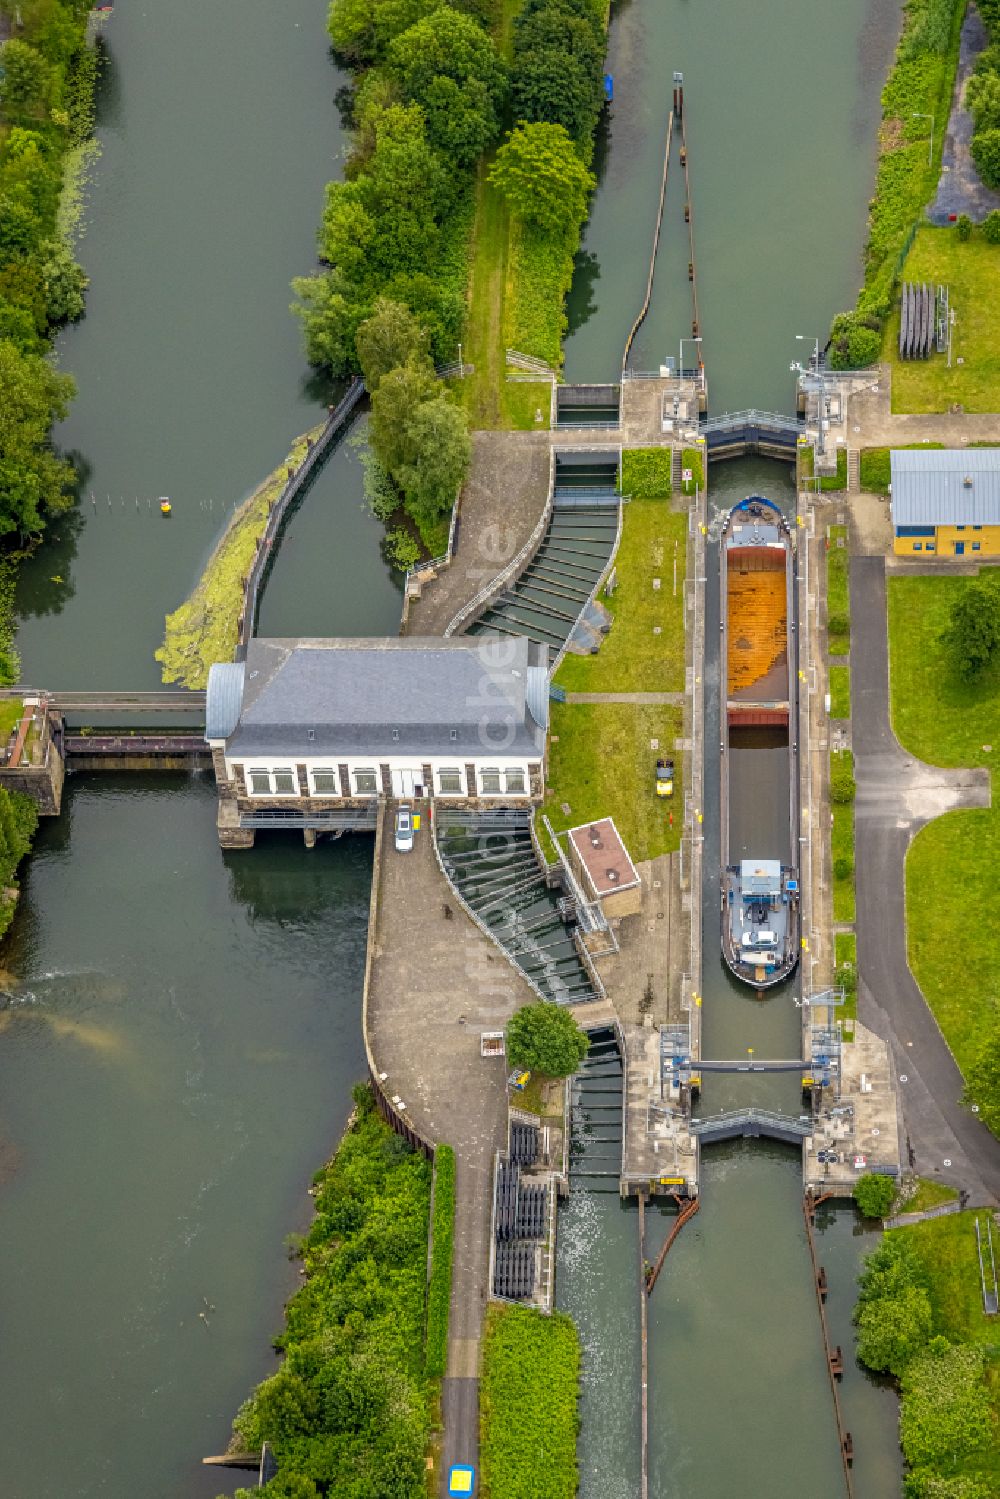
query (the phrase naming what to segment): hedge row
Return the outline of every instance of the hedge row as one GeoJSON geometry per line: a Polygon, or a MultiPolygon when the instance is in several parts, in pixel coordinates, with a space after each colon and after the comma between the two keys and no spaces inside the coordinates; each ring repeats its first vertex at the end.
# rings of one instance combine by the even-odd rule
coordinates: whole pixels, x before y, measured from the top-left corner
{"type": "Polygon", "coordinates": [[[455,1201],[455,1152],[449,1145],[439,1145],[435,1151],[434,1196],[432,1224],[432,1257],[428,1299],[425,1363],[426,1374],[431,1377],[442,1377],[446,1371],[453,1253],[455,1201]]]}
{"type": "Polygon", "coordinates": [[[623,494],[638,499],[668,498],[672,491],[672,449],[667,447],[625,449],[622,454],[621,473],[621,490],[623,494]]]}
{"type": "Polygon", "coordinates": [[[481,1499],[574,1499],[578,1485],[577,1450],[580,1347],[576,1329],[570,1317],[557,1312],[549,1316],[531,1309],[491,1306],[487,1312],[480,1384],[481,1499]]]}

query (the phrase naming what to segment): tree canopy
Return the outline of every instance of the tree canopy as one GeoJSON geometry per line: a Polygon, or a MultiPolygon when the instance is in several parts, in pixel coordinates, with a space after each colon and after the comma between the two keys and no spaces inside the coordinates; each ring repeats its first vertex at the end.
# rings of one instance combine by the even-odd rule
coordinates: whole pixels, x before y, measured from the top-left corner
{"type": "Polygon", "coordinates": [[[64,417],[75,388],[72,377],[59,373],[41,356],[21,353],[12,341],[0,339],[0,390],[4,391],[0,407],[0,535],[19,534],[22,538],[40,532],[49,517],[70,507],[73,473],[70,465],[56,457],[47,444],[51,423],[64,417]]]}
{"type": "Polygon", "coordinates": [[[875,1173],[865,1173],[854,1183],[853,1197],[861,1212],[868,1218],[884,1218],[889,1211],[895,1198],[896,1192],[895,1182],[890,1177],[875,1173]]]}
{"type": "Polygon", "coordinates": [[[499,114],[507,89],[506,72],[490,37],[473,19],[444,5],[412,26],[394,41],[388,51],[387,72],[397,83],[405,99],[423,109],[429,143],[450,163],[468,168],[499,133],[499,114]]]}
{"type": "Polygon", "coordinates": [[[561,124],[531,123],[518,126],[498,151],[489,175],[514,212],[526,221],[549,233],[562,233],[582,220],[594,179],[579,157],[568,133],[561,124]]]}
{"type": "Polygon", "coordinates": [[[993,574],[985,574],[967,581],[958,593],[952,606],[949,622],[942,636],[958,674],[968,682],[980,677],[1000,656],[1000,584],[993,574]]]}
{"type": "Polygon", "coordinates": [[[369,392],[374,393],[384,375],[394,369],[414,362],[426,360],[429,340],[427,330],[406,306],[387,298],[378,298],[372,316],[359,326],[355,340],[362,372],[369,392]]]}
{"type": "Polygon", "coordinates": [[[589,1038],[578,1026],[570,1010],[552,1003],[540,1002],[524,1006],[511,1017],[506,1030],[507,1053],[514,1066],[540,1072],[551,1077],[567,1076],[576,1071],[589,1049],[589,1038]]]}

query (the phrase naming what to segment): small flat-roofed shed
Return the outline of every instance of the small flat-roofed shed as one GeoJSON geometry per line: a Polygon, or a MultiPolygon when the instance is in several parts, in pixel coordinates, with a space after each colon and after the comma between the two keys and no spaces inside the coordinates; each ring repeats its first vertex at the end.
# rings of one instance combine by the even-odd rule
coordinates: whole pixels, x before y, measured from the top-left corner
{"type": "Polygon", "coordinates": [[[568,835],[571,851],[571,861],[588,897],[599,900],[606,916],[622,916],[638,912],[641,905],[641,879],[611,817],[607,817],[570,829],[568,835]]]}

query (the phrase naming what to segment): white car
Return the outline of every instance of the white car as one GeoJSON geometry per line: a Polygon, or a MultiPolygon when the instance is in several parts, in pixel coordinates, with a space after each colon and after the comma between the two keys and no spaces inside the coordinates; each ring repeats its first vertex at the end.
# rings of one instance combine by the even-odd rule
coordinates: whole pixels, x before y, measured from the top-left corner
{"type": "Polygon", "coordinates": [[[404,804],[397,809],[395,820],[395,847],[397,852],[408,852],[413,850],[414,834],[412,814],[409,806],[404,804]]]}

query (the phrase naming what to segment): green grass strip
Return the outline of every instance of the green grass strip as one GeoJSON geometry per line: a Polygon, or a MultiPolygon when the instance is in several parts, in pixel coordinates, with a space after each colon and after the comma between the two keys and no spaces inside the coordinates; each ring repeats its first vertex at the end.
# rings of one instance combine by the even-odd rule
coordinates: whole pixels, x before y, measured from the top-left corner
{"type": "Polygon", "coordinates": [[[440,1145],[435,1149],[434,1168],[431,1268],[428,1296],[425,1366],[428,1377],[442,1377],[446,1371],[454,1238],[455,1194],[455,1152],[449,1145],[440,1145]]]}
{"type": "Polygon", "coordinates": [[[831,701],[831,718],[836,719],[850,719],[850,667],[842,665],[835,665],[830,668],[829,677],[829,682],[831,701]]]}
{"type": "Polygon", "coordinates": [[[829,656],[847,655],[850,649],[849,556],[847,548],[847,526],[835,525],[830,528],[829,549],[827,556],[827,645],[829,656]]]}

